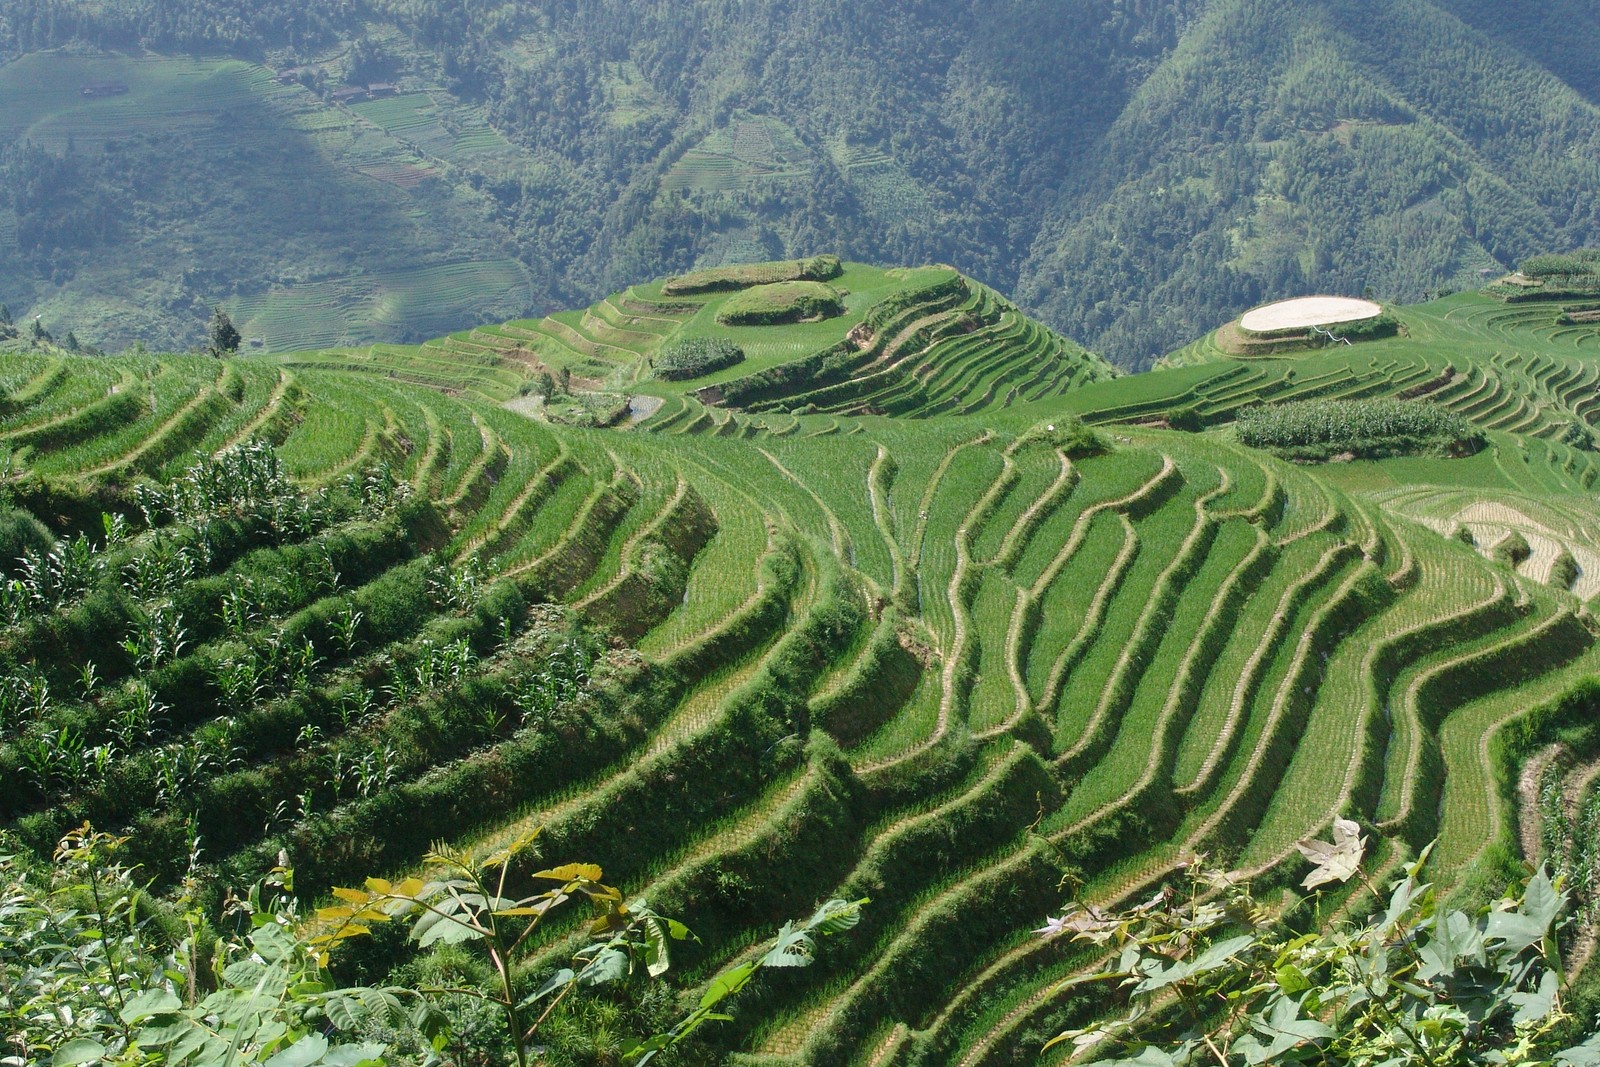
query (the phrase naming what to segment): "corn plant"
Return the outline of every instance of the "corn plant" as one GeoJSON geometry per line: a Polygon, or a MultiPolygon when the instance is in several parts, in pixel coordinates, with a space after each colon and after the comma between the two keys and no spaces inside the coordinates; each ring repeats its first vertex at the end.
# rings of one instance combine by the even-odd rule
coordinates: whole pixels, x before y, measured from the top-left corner
{"type": "Polygon", "coordinates": [[[21,579],[12,578],[0,581],[0,624],[8,627],[19,625],[29,617],[31,605],[31,598],[28,587],[21,579]]]}
{"type": "Polygon", "coordinates": [[[439,645],[429,639],[422,642],[417,662],[412,666],[412,675],[419,691],[425,692],[448,685],[458,684],[469,675],[479,659],[465,638],[439,645]]]}
{"type": "Polygon", "coordinates": [[[515,702],[525,721],[536,724],[547,721],[559,706],[576,698],[588,684],[595,657],[595,647],[579,639],[567,638],[548,653],[541,668],[522,680],[517,688],[515,702]]]}
{"type": "Polygon", "coordinates": [[[173,595],[196,576],[201,567],[197,565],[197,553],[180,544],[176,544],[158,536],[147,549],[131,558],[124,566],[122,585],[135,600],[150,601],[173,595]]]}
{"type": "Polygon", "coordinates": [[[0,737],[18,730],[28,722],[27,710],[28,706],[26,685],[19,674],[9,673],[0,677],[0,737]]]}
{"type": "Polygon", "coordinates": [[[247,706],[261,698],[269,689],[271,680],[270,670],[253,648],[246,648],[243,652],[226,655],[213,666],[213,678],[229,704],[235,706],[247,706]]]}
{"type": "Polygon", "coordinates": [[[305,637],[298,643],[288,647],[284,654],[284,669],[288,685],[292,692],[306,693],[311,690],[314,678],[323,661],[310,637],[305,637]]]}
{"type": "Polygon", "coordinates": [[[196,802],[198,788],[210,779],[236,768],[240,764],[239,751],[232,743],[230,731],[223,729],[210,734],[198,733],[187,742],[173,743],[154,750],[152,755],[157,784],[157,801],[167,806],[189,808],[196,802]]]}
{"type": "Polygon", "coordinates": [[[165,487],[144,482],[134,487],[134,500],[148,527],[155,528],[171,522],[193,526],[217,515],[266,514],[287,499],[299,497],[299,490],[288,478],[274,448],[266,441],[250,441],[226,450],[212,457],[200,456],[165,487]]]}
{"type": "Polygon", "coordinates": [[[335,568],[331,554],[325,544],[318,544],[316,548],[315,568],[313,578],[317,591],[324,595],[333,595],[341,589],[342,577],[339,571],[335,568]]]}
{"type": "Polygon", "coordinates": [[[464,611],[470,609],[476,602],[486,579],[481,561],[474,557],[461,568],[453,569],[436,560],[427,577],[430,594],[435,604],[452,611],[464,611]]]}
{"type": "Polygon", "coordinates": [[[104,533],[104,547],[106,551],[112,551],[124,546],[128,541],[131,535],[130,526],[125,516],[119,513],[103,512],[102,517],[102,525],[104,533]]]}
{"type": "Polygon", "coordinates": [[[398,771],[396,754],[391,745],[380,746],[375,746],[364,753],[354,764],[354,775],[356,794],[362,798],[374,795],[395,782],[398,771]]]}
{"type": "Polygon", "coordinates": [[[187,643],[187,632],[182,623],[181,614],[172,604],[167,603],[157,605],[148,611],[142,623],[135,623],[133,630],[120,644],[140,675],[146,674],[178,657],[187,643]]]}
{"type": "Polygon", "coordinates": [[[1579,916],[1585,923],[1592,923],[1600,914],[1600,818],[1600,792],[1592,790],[1582,799],[1575,812],[1569,813],[1565,789],[1566,780],[1560,764],[1551,764],[1541,775],[1537,797],[1537,808],[1540,818],[1540,840],[1542,856],[1571,886],[1579,916]]]}
{"type": "Polygon", "coordinates": [[[388,463],[380,463],[358,476],[353,474],[346,477],[346,490],[358,501],[363,515],[369,518],[377,518],[392,511],[410,496],[412,488],[409,483],[397,479],[388,463]]]}
{"type": "Polygon", "coordinates": [[[80,787],[108,768],[114,756],[114,748],[108,744],[91,748],[80,730],[66,724],[53,731],[46,731],[19,739],[16,746],[23,762],[24,771],[32,778],[41,791],[80,787]]]}
{"type": "Polygon", "coordinates": [[[349,731],[353,725],[361,723],[370,717],[375,711],[375,695],[363,686],[358,686],[355,693],[349,693],[342,697],[336,709],[342,730],[349,731]]]}
{"type": "Polygon", "coordinates": [[[1591,790],[1580,808],[1573,840],[1573,851],[1566,869],[1581,918],[1586,924],[1593,925],[1600,917],[1600,792],[1591,790]]]}
{"type": "Polygon", "coordinates": [[[483,704],[477,711],[478,723],[486,738],[491,739],[498,737],[503,729],[507,721],[507,716],[503,711],[492,704],[483,704]]]}
{"type": "MultiPolygon", "coordinates": [[[[352,762],[341,749],[334,749],[328,756],[325,777],[335,801],[343,794],[346,783],[353,773],[352,762]]],[[[309,799],[311,795],[308,791],[302,803],[303,808],[310,809],[309,799]]]]}
{"type": "Polygon", "coordinates": [[[246,576],[239,579],[222,597],[220,603],[220,616],[227,632],[236,637],[243,637],[261,618],[262,599],[255,583],[250,577],[246,576]]]}
{"type": "Polygon", "coordinates": [[[1573,827],[1564,802],[1563,789],[1563,776],[1558,765],[1553,764],[1544,769],[1539,785],[1537,807],[1540,818],[1540,829],[1542,853],[1546,860],[1560,867],[1565,864],[1573,843],[1573,827]]]}
{"type": "Polygon", "coordinates": [[[161,733],[166,714],[171,708],[157,699],[153,690],[143,679],[134,682],[131,688],[132,700],[118,710],[111,727],[112,736],[124,751],[133,751],[150,743],[161,733]]]}
{"type": "Polygon", "coordinates": [[[105,779],[119,755],[117,747],[110,741],[86,749],[76,766],[77,774],[73,782],[76,787],[82,787],[105,779]]]}
{"type": "Polygon", "coordinates": [[[344,608],[332,621],[333,636],[336,644],[347,656],[353,655],[360,640],[360,627],[365,615],[351,604],[346,604],[344,608]]]}
{"type": "Polygon", "coordinates": [[[42,553],[28,548],[18,562],[18,576],[31,608],[38,611],[53,611],[77,599],[89,591],[104,574],[105,562],[103,554],[96,551],[86,537],[80,535],[70,540],[58,541],[49,551],[42,553]]]}
{"type": "Polygon", "coordinates": [[[78,685],[80,698],[86,701],[91,700],[98,689],[100,680],[96,664],[91,660],[86,660],[82,666],[78,668],[78,685]]]}
{"type": "Polygon", "coordinates": [[[403,671],[395,670],[391,675],[389,683],[384,687],[385,698],[389,704],[398,706],[404,704],[421,691],[414,676],[403,671]]]}
{"type": "Polygon", "coordinates": [[[39,670],[13,670],[0,676],[0,734],[45,718],[51,710],[50,688],[48,678],[39,670]]]}

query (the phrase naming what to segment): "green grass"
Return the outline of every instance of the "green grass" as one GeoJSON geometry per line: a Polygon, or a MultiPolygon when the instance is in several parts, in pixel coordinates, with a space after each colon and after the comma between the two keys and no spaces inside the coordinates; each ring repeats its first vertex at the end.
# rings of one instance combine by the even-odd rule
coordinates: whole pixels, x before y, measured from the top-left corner
{"type": "MultiPolygon", "coordinates": [[[[1544,538],[1600,572],[1600,515],[1585,481],[1595,464],[1550,430],[1589,413],[1596,375],[1546,318],[1463,296],[1404,312],[1410,335],[1288,360],[1204,363],[1076,387],[1088,364],[980,288],[873,311],[943,272],[899,273],[852,265],[836,280],[857,302],[841,320],[782,328],[730,376],[801,360],[872,320],[885,363],[906,363],[906,376],[862,391],[925,418],[853,417],[841,390],[835,412],[801,416],[706,403],[654,381],[663,413],[634,430],[575,430],[502,407],[533,371],[519,345],[563,345],[569,365],[622,379],[672,338],[715,335],[720,293],[675,306],[647,285],[581,312],[455,332],[430,344],[325,348],[278,359],[0,357],[0,438],[26,473],[17,495],[66,533],[82,496],[124,507],[126,486],[266,425],[289,472],[313,489],[388,461],[443,523],[393,551],[479,563],[532,601],[502,652],[501,622],[430,598],[397,614],[392,635],[345,656],[310,620],[379,590],[394,561],[374,565],[335,591],[300,587],[253,622],[247,640],[306,625],[324,656],[309,704],[276,698],[250,713],[289,733],[275,742],[255,724],[228,785],[292,807],[272,836],[259,831],[271,811],[206,815],[229,828],[218,860],[243,873],[294,840],[313,871],[337,870],[315,842],[340,840],[392,874],[411,869],[426,838],[486,844],[541,823],[558,846],[600,856],[629,889],[674,904],[703,936],[683,974],[700,981],[749,950],[748,930],[842,892],[875,898],[859,934],[830,945],[822,966],[766,993],[761,1023],[739,1046],[820,1064],[858,1060],[902,1026],[910,1047],[1033,1056],[1040,984],[1077,965],[1031,954],[1023,933],[1058,905],[1060,872],[1027,844],[1030,826],[1083,877],[1098,903],[1140,894],[1197,848],[1290,881],[1302,871],[1293,845],[1345,814],[1419,846],[1440,835],[1429,876],[1456,885],[1489,857],[1515,848],[1504,741],[1595,667],[1581,572],[1572,593],[1539,585],[1530,573],[1544,538]],[[1452,412],[1497,423],[1482,454],[1294,466],[1238,444],[1228,422],[1246,404],[1295,396],[1389,396],[1439,378],[1446,359],[1459,376],[1435,390],[1452,412]],[[473,732],[465,716],[496,706],[492,680],[536,662],[523,652],[582,616],[614,626],[608,660],[635,688],[623,704],[575,702],[539,731],[473,732]],[[348,795],[305,817],[291,810],[316,761],[411,722],[421,739],[393,785],[420,813],[404,837],[367,821],[379,800],[348,795]],[[335,692],[386,686],[427,635],[467,634],[486,657],[461,705],[407,705],[346,729],[334,711],[335,692]],[[1457,525],[1522,526],[1536,555],[1515,572],[1450,537],[1457,525]],[[1065,456],[1037,432],[1080,409],[1099,425],[1100,451],[1065,456]],[[1210,424],[1200,434],[1138,427],[1176,405],[1194,405],[1210,424]],[[304,720],[325,732],[302,753],[291,741],[304,720]],[[487,804],[465,816],[442,781],[487,804]],[[968,333],[955,326],[964,314],[994,318],[968,333]]],[[[62,703],[36,725],[108,721],[128,692],[128,665],[105,660],[115,685],[88,702],[69,695],[74,644],[49,637],[100,617],[67,605],[0,633],[0,646],[43,664],[62,703]]],[[[200,696],[171,694],[176,736],[199,745],[221,729],[205,682],[200,696]]],[[[196,600],[194,665],[235,648],[196,600]]],[[[10,815],[35,836],[65,820],[76,793],[10,815]]],[[[155,804],[134,825],[153,835],[172,815],[155,804]]],[[[127,636],[119,616],[101,644],[127,636]]]]}

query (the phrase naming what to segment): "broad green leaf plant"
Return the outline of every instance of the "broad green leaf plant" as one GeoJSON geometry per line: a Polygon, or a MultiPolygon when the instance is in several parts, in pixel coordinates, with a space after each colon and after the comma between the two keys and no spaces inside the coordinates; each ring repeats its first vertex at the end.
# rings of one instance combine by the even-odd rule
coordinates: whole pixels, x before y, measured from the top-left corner
{"type": "MultiPolygon", "coordinates": [[[[682,923],[659,914],[643,899],[627,900],[619,890],[602,882],[602,868],[591,863],[571,863],[532,873],[538,890],[519,897],[508,896],[507,884],[512,861],[537,840],[537,830],[480,860],[458,850],[438,845],[428,859],[430,878],[410,878],[398,883],[369,878],[363,889],[334,889],[340,903],[316,912],[324,929],[309,940],[324,962],[330,949],[345,939],[370,933],[374,924],[411,920],[411,937],[420,945],[476,943],[487,954],[495,980],[493,989],[458,988],[425,992],[466,994],[492,1005],[501,1013],[519,1067],[538,1062],[535,1037],[560,1003],[576,990],[620,982],[640,970],[656,979],[670,968],[670,944],[692,936],[682,923]],[[594,915],[587,929],[591,940],[576,951],[571,960],[532,990],[520,989],[514,972],[534,931],[557,908],[574,901],[587,901],[594,915]]],[[[726,972],[711,983],[693,1010],[669,1031],[628,1042],[622,1051],[637,1067],[689,1037],[706,1023],[731,1018],[716,1008],[744,988],[760,968],[804,966],[813,960],[816,938],[854,927],[865,901],[830,900],[803,923],[786,923],[772,947],[726,972]]]]}
{"type": "MultiPolygon", "coordinates": [[[[534,1035],[573,990],[616,983],[638,971],[653,979],[669,970],[669,946],[690,936],[684,925],[603,883],[596,864],[571,863],[535,872],[536,890],[518,898],[507,895],[510,864],[538,835],[527,836],[481,860],[441,845],[429,857],[429,876],[394,883],[373,877],[362,889],[335,889],[337,903],[305,918],[296,910],[287,859],[243,898],[231,898],[220,934],[210,928],[188,890],[174,905],[153,899],[117,855],[126,841],[85,827],[64,839],[49,869],[37,870],[0,847],[0,1067],[75,1067],[82,1064],[152,1067],[378,1067],[394,1056],[382,1035],[404,1033],[421,1040],[424,1062],[441,1063],[453,1020],[439,1003],[465,995],[498,1009],[519,1065],[541,1061],[534,1035]],[[418,946],[475,945],[489,960],[495,980],[488,988],[337,987],[326,970],[333,947],[395,920],[408,921],[418,946]],[[589,941],[536,988],[515,972],[533,932],[553,910],[573,900],[590,904],[589,941]]],[[[625,1042],[620,1052],[632,1064],[643,1065],[711,1022],[730,1018],[722,1009],[762,968],[806,966],[814,959],[817,938],[854,927],[865,901],[830,900],[803,922],[785,924],[776,941],[713,979],[688,1014],[667,1031],[625,1042]]]]}
{"type": "Polygon", "coordinates": [[[656,914],[644,900],[626,901],[620,891],[601,882],[602,868],[590,863],[572,863],[534,873],[531,877],[542,888],[514,899],[506,894],[511,861],[535,841],[537,830],[482,859],[440,844],[428,857],[429,879],[414,877],[395,883],[379,878],[368,879],[363,889],[341,888],[332,891],[341,903],[317,910],[317,918],[325,927],[308,942],[325,964],[330,948],[346,939],[371,933],[373,925],[400,919],[412,920],[411,936],[420,947],[475,942],[487,953],[497,983],[493,990],[456,989],[495,1005],[503,1016],[519,1066],[530,1064],[533,1037],[558,1004],[576,988],[597,986],[623,979],[641,967],[654,978],[669,968],[669,942],[689,936],[683,924],[656,914]],[[575,954],[572,963],[529,994],[519,991],[514,973],[515,964],[540,922],[562,904],[585,899],[595,911],[588,930],[594,939],[575,954]]]}
{"type": "Polygon", "coordinates": [[[161,905],[150,898],[117,856],[125,840],[84,828],[63,839],[47,876],[31,870],[14,856],[0,857],[0,1065],[162,1064],[184,1067],[352,1067],[380,1063],[383,1046],[358,1040],[340,1041],[337,1034],[378,1018],[436,1033],[438,1021],[422,998],[402,989],[336,989],[296,931],[299,921],[288,898],[289,873],[281,868],[232,909],[238,932],[214,939],[186,899],[160,923],[161,905]]]}
{"type": "MultiPolygon", "coordinates": [[[[1070,1043],[1076,1061],[1107,1067],[1227,1067],[1298,1063],[1394,1067],[1454,1067],[1469,1064],[1556,1064],[1560,1067],[1600,1066],[1600,1035],[1570,1048],[1560,1039],[1571,1021],[1561,1006],[1561,965],[1556,940],[1564,896],[1541,867],[1518,891],[1473,914],[1445,907],[1431,885],[1422,880],[1426,851],[1386,891],[1366,883],[1384,909],[1365,921],[1329,919],[1319,910],[1308,923],[1261,905],[1241,876],[1192,862],[1185,871],[1186,885],[1166,887],[1147,902],[1113,914],[1077,902],[1036,932],[1047,938],[1067,936],[1109,951],[1100,970],[1063,981],[1056,990],[1107,987],[1127,1004],[1119,1018],[1057,1035],[1046,1047],[1070,1043]]],[[[1339,819],[1330,840],[1303,843],[1300,850],[1315,866],[1301,884],[1308,890],[1361,877],[1367,842],[1356,823],[1339,819]]]]}

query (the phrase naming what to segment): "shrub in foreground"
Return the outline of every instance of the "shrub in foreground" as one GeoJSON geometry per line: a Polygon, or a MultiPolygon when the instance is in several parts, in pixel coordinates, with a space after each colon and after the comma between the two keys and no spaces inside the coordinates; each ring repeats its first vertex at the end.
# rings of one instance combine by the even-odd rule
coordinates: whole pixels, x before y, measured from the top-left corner
{"type": "MultiPolygon", "coordinates": [[[[856,926],[864,901],[829,900],[804,921],[786,923],[770,946],[717,975],[688,1013],[675,1021],[670,1003],[656,998],[656,1010],[631,1011],[669,966],[669,944],[691,936],[684,926],[602,882],[599,866],[575,862],[534,873],[525,896],[508,884],[508,870],[531,836],[484,858],[442,848],[430,857],[428,876],[394,883],[372,877],[361,889],[334,890],[339,903],[319,910],[314,921],[296,911],[292,871],[281,866],[221,915],[218,930],[188,896],[171,903],[152,898],[120,856],[126,841],[85,828],[64,839],[50,868],[34,869],[0,850],[0,1064],[168,1064],[185,1067],[382,1067],[383,1063],[516,1062],[520,1067],[562,1059],[558,1023],[584,1019],[570,1007],[604,986],[626,1006],[608,1019],[645,1025],[645,1036],[619,1042],[619,1061],[638,1067],[689,1038],[706,1023],[727,1019],[726,1004],[767,967],[806,967],[814,957],[817,939],[856,926]],[[424,970],[449,980],[440,986],[337,987],[327,970],[330,949],[390,921],[408,925],[419,948],[441,947],[441,965],[424,970]],[[545,917],[569,902],[589,906],[589,936],[565,966],[530,970],[531,936],[545,917]]],[[[595,1036],[567,1026],[566,1044],[593,1049],[595,1036]]]]}

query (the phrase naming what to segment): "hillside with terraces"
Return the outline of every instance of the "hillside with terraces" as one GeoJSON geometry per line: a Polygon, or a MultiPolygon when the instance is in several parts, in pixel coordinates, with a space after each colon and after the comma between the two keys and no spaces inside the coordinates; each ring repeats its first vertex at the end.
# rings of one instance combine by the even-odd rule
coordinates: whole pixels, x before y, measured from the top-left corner
{"type": "MultiPolygon", "coordinates": [[[[1046,991],[1096,959],[1029,933],[1070,891],[1103,908],[1144,900],[1192,854],[1209,853],[1273,886],[1304,873],[1296,845],[1344,815],[1382,839],[1379,871],[1393,871],[1434,841],[1429,873],[1460,896],[1489,895],[1522,860],[1568,863],[1595,785],[1600,523],[1592,426],[1600,416],[1600,324],[1565,324],[1562,304],[1469,293],[1398,309],[1394,336],[1233,355],[1222,331],[1173,354],[1164,369],[1129,377],[1020,313],[1007,298],[945,266],[888,270],[847,263],[825,267],[843,310],[808,322],[726,327],[722,303],[799,266],[780,264],[726,282],[689,275],[631,287],[582,310],[466,330],[420,345],[325,349],[278,356],[85,358],[20,348],[0,358],[0,446],[8,455],[3,653],[0,824],[37,855],[82,821],[124,828],[157,886],[173,885],[198,834],[208,892],[249,884],[287,852],[302,895],[414,871],[432,840],[487,850],[543,826],[520,872],[583,857],[696,932],[669,976],[685,1000],[748,953],[755,932],[834,897],[872,898],[859,927],[809,968],[767,980],[709,1040],[737,1064],[994,1065],[1036,1060],[1045,1039],[1104,1006],[1046,991]],[[1247,406],[1373,397],[1445,406],[1483,432],[1478,453],[1293,465],[1237,443],[1230,423],[1247,406]],[[743,361],[695,379],[654,377],[664,351],[699,337],[735,344],[743,361]]],[[[552,968],[579,928],[546,930],[529,981],[552,968]]],[[[369,966],[397,963],[393,944],[372,949],[369,966]]]]}

